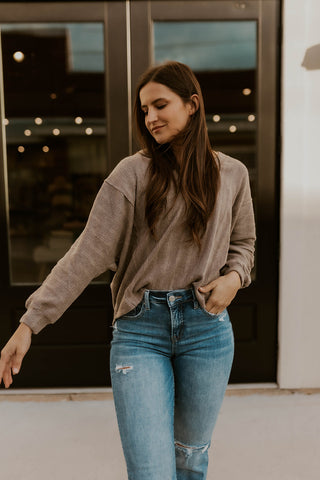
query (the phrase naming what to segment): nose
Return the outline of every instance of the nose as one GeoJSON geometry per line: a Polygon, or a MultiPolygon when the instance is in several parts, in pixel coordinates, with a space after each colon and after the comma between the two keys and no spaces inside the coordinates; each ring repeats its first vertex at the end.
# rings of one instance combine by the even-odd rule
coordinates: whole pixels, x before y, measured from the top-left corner
{"type": "Polygon", "coordinates": [[[149,108],[146,118],[147,123],[150,124],[154,123],[158,118],[157,110],[154,108],[149,108]]]}

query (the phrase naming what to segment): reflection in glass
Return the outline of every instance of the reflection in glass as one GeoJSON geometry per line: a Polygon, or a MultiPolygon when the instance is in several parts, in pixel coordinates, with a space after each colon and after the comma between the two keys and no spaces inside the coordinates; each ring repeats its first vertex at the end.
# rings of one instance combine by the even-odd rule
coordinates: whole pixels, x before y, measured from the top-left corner
{"type": "Polygon", "coordinates": [[[96,23],[54,24],[38,24],[1,25],[1,36],[3,56],[4,87],[9,195],[10,251],[11,279],[13,283],[36,283],[42,281],[56,262],[67,250],[83,229],[94,198],[106,174],[106,137],[104,86],[103,24],[96,23]]]}
{"type": "MultiPolygon", "coordinates": [[[[153,24],[154,63],[158,63],[168,60],[175,60],[189,65],[195,73],[202,89],[206,111],[207,126],[211,144],[216,151],[221,151],[241,160],[249,170],[253,200],[256,206],[256,171],[257,167],[256,156],[256,102],[257,94],[256,90],[257,62],[257,28],[256,21],[158,21],[153,24]]],[[[255,278],[255,271],[251,277],[255,278]]]]}

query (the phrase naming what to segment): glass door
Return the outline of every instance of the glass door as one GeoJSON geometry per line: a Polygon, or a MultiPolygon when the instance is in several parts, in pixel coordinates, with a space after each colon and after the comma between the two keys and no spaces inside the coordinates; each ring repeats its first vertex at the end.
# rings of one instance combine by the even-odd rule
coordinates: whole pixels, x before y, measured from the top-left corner
{"type": "Polygon", "coordinates": [[[206,110],[207,126],[211,143],[214,149],[239,159],[248,167],[257,225],[256,259],[250,287],[239,292],[236,300],[229,309],[236,337],[236,354],[231,378],[232,382],[274,381],[276,373],[277,277],[278,208],[276,175],[277,65],[277,32],[279,3],[275,0],[270,2],[255,1],[237,2],[212,1],[196,2],[162,1],[142,2],[131,2],[131,20],[133,89],[141,72],[150,64],[173,60],[188,64],[194,71],[202,88],[206,110]]]}
{"type": "MultiPolygon", "coordinates": [[[[195,73],[203,92],[208,132],[211,144],[215,150],[238,158],[247,166],[250,176],[253,200],[256,207],[257,133],[257,57],[257,20],[203,21],[154,21],[152,25],[152,63],[160,63],[169,60],[175,60],[189,65],[195,73]]],[[[251,277],[255,279],[255,270],[251,277]]]]}
{"type": "MultiPolygon", "coordinates": [[[[83,229],[96,194],[104,179],[118,161],[129,152],[129,131],[127,65],[126,2],[47,3],[0,5],[1,64],[2,68],[1,95],[1,247],[1,263],[5,266],[0,273],[2,303],[5,309],[0,328],[3,341],[7,339],[17,326],[24,309],[25,300],[45,278],[55,264],[65,253],[83,229]]],[[[15,387],[108,385],[108,345],[111,333],[110,326],[113,314],[109,289],[111,273],[107,272],[95,280],[54,326],[48,327],[34,338],[30,353],[26,358],[23,370],[15,382],[15,387]]]]}

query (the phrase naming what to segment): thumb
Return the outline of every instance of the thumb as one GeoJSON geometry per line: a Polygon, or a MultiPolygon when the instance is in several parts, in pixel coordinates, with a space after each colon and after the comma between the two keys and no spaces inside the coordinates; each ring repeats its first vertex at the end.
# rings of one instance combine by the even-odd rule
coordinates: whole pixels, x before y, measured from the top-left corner
{"type": "Polygon", "coordinates": [[[205,293],[210,292],[215,286],[215,281],[213,281],[208,284],[204,286],[199,287],[199,291],[205,293]]]}

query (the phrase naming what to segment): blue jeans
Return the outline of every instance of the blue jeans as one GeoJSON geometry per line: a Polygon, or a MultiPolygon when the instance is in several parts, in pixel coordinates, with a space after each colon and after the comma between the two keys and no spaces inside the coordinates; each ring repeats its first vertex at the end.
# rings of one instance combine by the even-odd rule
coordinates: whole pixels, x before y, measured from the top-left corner
{"type": "Polygon", "coordinates": [[[213,315],[200,308],[192,289],[169,291],[147,290],[141,303],[133,310],[116,321],[114,325],[110,364],[113,392],[121,440],[126,461],[129,480],[206,480],[208,462],[208,452],[214,427],[225,393],[233,360],[234,346],[232,326],[226,309],[219,315],[213,315]]]}

